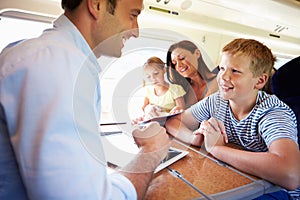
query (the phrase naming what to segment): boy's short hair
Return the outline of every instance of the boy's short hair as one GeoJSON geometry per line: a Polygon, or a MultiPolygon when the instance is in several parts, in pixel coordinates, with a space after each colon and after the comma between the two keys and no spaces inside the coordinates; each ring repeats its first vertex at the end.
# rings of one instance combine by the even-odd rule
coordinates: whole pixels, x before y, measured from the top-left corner
{"type": "Polygon", "coordinates": [[[251,39],[237,38],[239,39],[235,39],[226,45],[222,50],[223,54],[225,52],[231,54],[248,56],[251,60],[251,62],[250,69],[253,74],[254,78],[264,73],[267,73],[270,77],[276,58],[272,53],[270,49],[265,45],[255,40],[251,39]]]}

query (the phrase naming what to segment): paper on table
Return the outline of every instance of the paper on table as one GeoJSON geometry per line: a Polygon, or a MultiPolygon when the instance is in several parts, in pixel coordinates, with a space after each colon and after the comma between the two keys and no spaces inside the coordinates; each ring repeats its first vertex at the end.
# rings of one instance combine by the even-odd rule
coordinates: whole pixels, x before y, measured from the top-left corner
{"type": "MultiPolygon", "coordinates": [[[[111,135],[103,136],[100,137],[102,141],[104,152],[107,162],[108,162],[115,165],[119,167],[123,167],[127,165],[134,157],[139,151],[139,149],[135,143],[134,144],[134,139],[130,136],[123,133],[119,134],[115,134],[111,135]]],[[[189,152],[183,150],[171,147],[169,150],[168,156],[166,158],[156,169],[155,172],[156,173],[161,170],[187,155],[188,153],[189,152]]]]}

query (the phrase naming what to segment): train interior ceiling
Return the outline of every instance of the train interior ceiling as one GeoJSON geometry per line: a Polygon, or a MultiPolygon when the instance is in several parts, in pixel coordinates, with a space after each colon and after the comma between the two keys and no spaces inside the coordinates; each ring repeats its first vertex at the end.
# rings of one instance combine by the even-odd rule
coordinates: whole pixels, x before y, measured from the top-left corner
{"type": "MultiPolygon", "coordinates": [[[[300,19],[300,0],[254,0],[250,1],[240,0],[144,0],[144,9],[139,18],[140,28],[143,29],[149,28],[171,30],[199,42],[205,50],[214,64],[218,63],[220,49],[228,42],[234,38],[240,37],[253,38],[265,43],[271,48],[274,54],[284,62],[300,55],[300,24],[298,20],[300,19]]],[[[60,5],[60,0],[1,0],[0,7],[0,15],[1,19],[0,24],[1,32],[5,31],[2,25],[5,19],[23,19],[32,21],[45,22],[49,24],[62,12],[60,5]]],[[[156,33],[155,37],[164,40],[165,35],[156,33]]],[[[0,51],[5,44],[1,44],[0,51]]]]}
{"type": "MultiPolygon", "coordinates": [[[[171,30],[195,41],[203,47],[214,64],[217,64],[219,60],[219,51],[225,44],[234,38],[239,37],[253,38],[265,43],[270,47],[279,60],[285,62],[299,55],[300,53],[300,24],[297,19],[300,19],[300,0],[193,0],[144,0],[144,9],[139,18],[141,29],[149,28],[171,30]]],[[[8,29],[3,25],[6,18],[21,19],[50,23],[63,12],[60,6],[60,0],[26,0],[26,4],[23,0],[1,0],[0,5],[0,26],[1,32],[8,29]]],[[[156,37],[166,37],[161,39],[169,39],[170,37],[163,34],[156,34],[156,37]]],[[[5,46],[7,41],[2,41],[0,50],[5,46]]],[[[15,30],[15,27],[9,29],[15,30]]]]}

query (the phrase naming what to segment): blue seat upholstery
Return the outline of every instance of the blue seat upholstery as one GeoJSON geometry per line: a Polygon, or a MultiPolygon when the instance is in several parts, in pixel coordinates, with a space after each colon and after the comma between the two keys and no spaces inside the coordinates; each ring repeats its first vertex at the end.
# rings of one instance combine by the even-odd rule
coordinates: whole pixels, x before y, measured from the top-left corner
{"type": "Polygon", "coordinates": [[[4,117],[4,112],[0,103],[0,200],[26,200],[28,199],[26,191],[20,174],[18,164],[16,160],[15,156],[10,140],[6,124],[4,117]]]}
{"type": "Polygon", "coordinates": [[[299,79],[300,71],[300,56],[293,59],[285,64],[277,70],[276,71],[272,77],[271,84],[272,92],[288,105],[294,112],[296,116],[297,120],[298,137],[298,141],[299,147],[300,149],[300,77],[299,79]]]}
{"type": "MultiPolygon", "coordinates": [[[[5,112],[0,101],[0,200],[29,200],[27,192],[20,173],[19,168],[15,154],[11,143],[6,121],[5,116],[5,112]]],[[[25,40],[20,40],[9,44],[4,48],[9,48],[25,40]]]]}

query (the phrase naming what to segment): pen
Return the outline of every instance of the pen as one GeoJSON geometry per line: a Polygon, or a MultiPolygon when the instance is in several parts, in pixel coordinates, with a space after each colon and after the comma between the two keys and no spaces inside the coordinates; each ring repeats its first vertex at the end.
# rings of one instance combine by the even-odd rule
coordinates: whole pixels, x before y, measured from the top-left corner
{"type": "Polygon", "coordinates": [[[109,122],[107,123],[100,123],[100,126],[113,125],[117,125],[128,124],[125,122],[109,122]]]}

